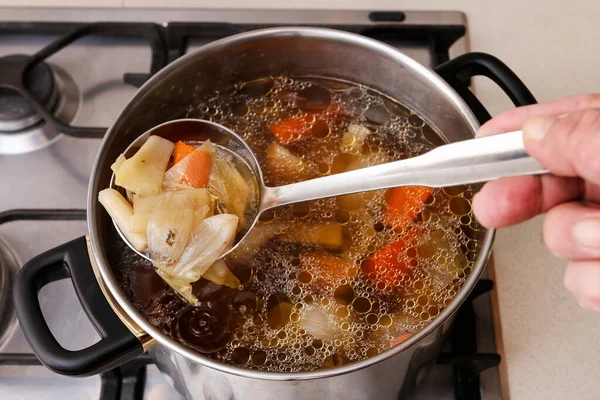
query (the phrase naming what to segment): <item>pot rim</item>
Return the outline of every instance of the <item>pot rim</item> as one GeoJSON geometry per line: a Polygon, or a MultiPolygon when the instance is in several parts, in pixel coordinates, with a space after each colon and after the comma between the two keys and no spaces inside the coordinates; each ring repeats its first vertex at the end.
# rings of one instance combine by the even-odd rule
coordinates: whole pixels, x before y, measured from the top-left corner
{"type": "Polygon", "coordinates": [[[303,372],[268,372],[243,368],[211,359],[173,339],[151,324],[130,302],[121,289],[99,245],[99,237],[93,215],[97,212],[97,200],[94,191],[95,181],[98,173],[100,157],[107,144],[107,140],[120,118],[132,106],[132,102],[148,91],[161,79],[199,52],[243,42],[256,40],[300,36],[350,43],[371,49],[412,68],[434,83],[447,98],[453,102],[466,118],[475,133],[479,127],[479,123],[471,110],[460,96],[436,73],[398,50],[386,44],[357,34],[326,28],[304,27],[279,27],[250,31],[230,36],[205,45],[198,49],[181,57],[164,68],[142,85],[121,113],[110,126],[98,150],[91,175],[87,201],[88,211],[87,222],[94,258],[98,266],[102,279],[115,299],[127,315],[119,317],[131,319],[160,344],[192,361],[219,371],[243,377],[276,381],[299,381],[326,378],[357,371],[390,358],[400,353],[419,342],[437,329],[454,314],[470,293],[486,265],[490,255],[495,232],[492,228],[486,232],[479,255],[471,272],[461,289],[444,310],[422,329],[402,343],[373,357],[335,368],[303,372]]]}

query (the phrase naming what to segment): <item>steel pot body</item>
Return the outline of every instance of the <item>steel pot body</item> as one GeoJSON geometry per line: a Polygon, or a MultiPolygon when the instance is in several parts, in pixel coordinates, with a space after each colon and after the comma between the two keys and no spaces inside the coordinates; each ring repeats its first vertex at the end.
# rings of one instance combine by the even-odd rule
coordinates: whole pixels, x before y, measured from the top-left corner
{"type": "Polygon", "coordinates": [[[119,364],[157,344],[151,352],[156,363],[185,397],[192,399],[295,399],[332,398],[363,399],[367,398],[392,399],[412,388],[424,370],[435,360],[454,313],[467,296],[485,267],[491,249],[493,231],[486,232],[476,264],[460,291],[448,307],[424,329],[396,347],[369,359],[334,369],[299,373],[269,373],[244,369],[212,360],[172,339],[153,326],[132,305],[121,289],[107,259],[110,248],[108,234],[113,227],[112,222],[97,201],[98,192],[108,186],[111,175],[110,165],[133,140],[149,128],[169,120],[185,117],[195,117],[193,106],[210,93],[229,87],[238,82],[271,76],[292,75],[333,77],[363,84],[389,95],[416,113],[450,142],[472,138],[481,122],[490,116],[463,83],[473,75],[484,74],[496,81],[518,105],[536,101],[519,79],[499,60],[484,54],[470,54],[442,65],[436,73],[390,47],[376,41],[344,32],[312,28],[278,28],[241,34],[211,43],[175,61],[149,80],[137,93],[107,133],[100,148],[90,182],[88,204],[89,241],[79,239],[43,254],[29,262],[19,274],[15,291],[18,315],[26,337],[39,358],[52,370],[69,375],[87,375],[97,373],[119,364]],[[73,352],[61,348],[47,328],[37,304],[37,292],[46,282],[70,276],[83,306],[102,336],[102,340],[89,348],[73,352]]]}
{"type": "Polygon", "coordinates": [[[452,323],[451,317],[439,327],[420,340],[414,345],[391,357],[362,369],[339,375],[335,375],[320,379],[300,380],[281,380],[275,381],[224,373],[198,363],[163,346],[158,346],[151,350],[150,354],[160,370],[167,375],[174,386],[186,399],[210,400],[245,399],[277,400],[286,399],[303,400],[326,399],[362,400],[369,399],[401,399],[406,397],[426,375],[439,353],[445,337],[452,323]]]}

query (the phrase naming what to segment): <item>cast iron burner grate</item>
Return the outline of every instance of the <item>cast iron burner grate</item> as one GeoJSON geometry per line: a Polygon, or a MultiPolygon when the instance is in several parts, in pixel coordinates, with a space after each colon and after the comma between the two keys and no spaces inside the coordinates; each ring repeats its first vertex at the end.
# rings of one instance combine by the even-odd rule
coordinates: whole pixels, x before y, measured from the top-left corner
{"type": "MultiPolygon", "coordinates": [[[[438,357],[437,364],[446,365],[452,365],[455,400],[481,400],[480,373],[490,368],[498,366],[501,360],[500,355],[493,353],[482,353],[477,351],[476,318],[473,302],[478,296],[490,292],[494,286],[493,281],[486,279],[480,279],[471,293],[458,311],[449,336],[449,340],[452,346],[452,351],[443,353],[438,357]]],[[[146,373],[146,365],[152,364],[152,360],[146,353],[135,359],[101,375],[101,400],[139,400],[143,398],[146,373]]],[[[78,209],[16,209],[0,212],[0,225],[13,221],[36,220],[42,221],[57,220],[86,220],[86,211],[78,209]]],[[[33,354],[19,353],[0,353],[0,365],[24,366],[41,365],[40,361],[33,354]]]]}
{"type": "MultiPolygon", "coordinates": [[[[0,63],[0,94],[7,91],[18,94],[21,99],[23,110],[35,112],[39,118],[52,125],[60,132],[69,136],[84,138],[102,138],[108,128],[101,127],[86,127],[74,126],[58,119],[51,110],[51,105],[36,91],[36,87],[26,84],[33,79],[30,75],[36,70],[43,71],[44,61],[51,56],[76,41],[88,36],[115,37],[137,37],[146,39],[151,49],[152,55],[148,73],[124,73],[123,82],[138,87],[166,65],[186,53],[190,40],[199,39],[208,42],[246,31],[279,26],[275,24],[242,24],[197,22],[193,23],[173,22],[162,25],[151,23],[129,23],[103,22],[88,24],[76,23],[26,22],[0,22],[0,36],[29,34],[46,35],[64,35],[19,63],[0,63]]],[[[342,25],[314,24],[310,26],[331,28],[357,33],[393,45],[418,45],[426,48],[430,51],[432,67],[449,60],[449,47],[466,34],[465,25],[408,25],[396,24],[404,19],[402,12],[371,12],[368,18],[377,25],[342,25]]]]}
{"type": "Polygon", "coordinates": [[[54,125],[59,132],[71,136],[85,138],[102,138],[108,128],[72,126],[58,119],[31,86],[24,84],[31,80],[30,73],[43,64],[45,60],[76,41],[88,36],[115,37],[134,37],[145,38],[148,42],[152,51],[150,70],[148,74],[125,73],[123,77],[124,82],[135,85],[140,84],[167,64],[167,53],[164,30],[162,26],[152,23],[94,23],[90,24],[70,23],[12,22],[0,22],[0,36],[32,34],[43,35],[64,35],[32,55],[17,63],[0,62],[0,90],[16,93],[47,123],[54,125]]]}

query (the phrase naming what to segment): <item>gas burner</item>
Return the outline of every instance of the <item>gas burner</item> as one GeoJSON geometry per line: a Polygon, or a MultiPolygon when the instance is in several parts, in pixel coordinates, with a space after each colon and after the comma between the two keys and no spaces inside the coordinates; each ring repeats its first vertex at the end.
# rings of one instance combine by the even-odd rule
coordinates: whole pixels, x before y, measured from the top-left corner
{"type": "MultiPolygon", "coordinates": [[[[37,114],[35,109],[32,104],[15,91],[10,89],[0,88],[0,131],[5,132],[13,132],[22,130],[30,127],[41,121],[41,117],[37,114]]],[[[52,71],[48,65],[44,63],[38,63],[28,70],[23,78],[24,84],[39,101],[49,109],[52,109],[56,103],[57,95],[54,77],[52,71]]],[[[8,70],[8,75],[15,71],[15,76],[19,75],[20,66],[26,64],[31,58],[25,55],[10,55],[5,57],[0,58],[0,70],[8,70]]]]}
{"type": "MultiPolygon", "coordinates": [[[[23,84],[31,94],[60,120],[68,123],[72,121],[79,107],[80,93],[74,81],[66,72],[57,66],[42,62],[38,63],[23,74],[21,72],[30,60],[30,56],[22,55],[12,55],[0,58],[0,71],[3,71],[4,79],[14,79],[19,80],[23,75],[23,84]]],[[[46,146],[59,136],[60,132],[50,124],[45,123],[32,104],[25,98],[14,90],[6,87],[0,87],[0,154],[19,154],[33,151],[46,146]]]]}
{"type": "Polygon", "coordinates": [[[15,313],[11,297],[12,284],[20,264],[15,254],[10,246],[0,237],[0,348],[1,348],[11,332],[16,322],[15,313]]]}

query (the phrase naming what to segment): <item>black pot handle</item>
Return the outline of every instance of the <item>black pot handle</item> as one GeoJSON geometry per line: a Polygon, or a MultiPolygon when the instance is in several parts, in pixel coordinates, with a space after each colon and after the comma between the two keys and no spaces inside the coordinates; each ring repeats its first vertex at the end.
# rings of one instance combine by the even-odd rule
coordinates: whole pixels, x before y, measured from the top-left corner
{"type": "Polygon", "coordinates": [[[512,70],[496,57],[483,53],[474,52],[465,54],[440,65],[434,69],[465,101],[481,124],[491,119],[491,116],[482,104],[468,88],[468,83],[472,77],[481,75],[487,77],[496,83],[509,97],[516,106],[523,106],[537,103],[536,99],[525,85],[512,70]]]}
{"type": "Polygon", "coordinates": [[[108,370],[143,353],[143,348],[141,343],[120,320],[107,301],[96,279],[89,259],[85,236],[50,250],[34,258],[24,265],[17,275],[13,292],[13,297],[19,323],[26,338],[39,360],[51,370],[60,374],[74,376],[88,376],[108,370]],[[73,351],[64,349],[53,336],[43,316],[38,299],[38,291],[48,283],[66,278],[71,278],[78,298],[86,314],[101,337],[100,341],[84,349],[73,351]]]}

